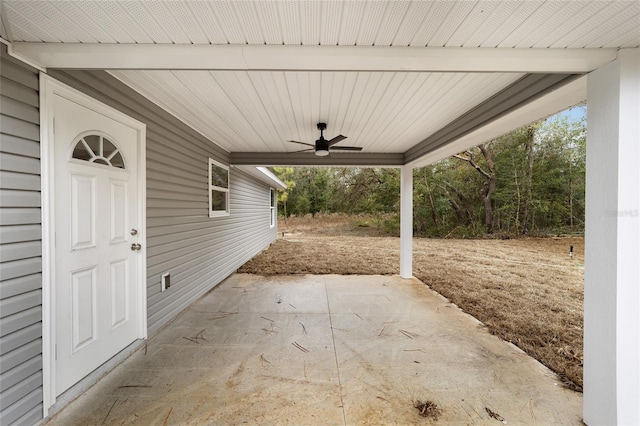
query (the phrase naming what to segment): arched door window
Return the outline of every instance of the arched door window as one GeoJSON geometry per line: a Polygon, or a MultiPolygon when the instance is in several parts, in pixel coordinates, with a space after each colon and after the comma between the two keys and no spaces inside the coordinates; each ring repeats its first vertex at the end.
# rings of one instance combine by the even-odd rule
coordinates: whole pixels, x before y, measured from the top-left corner
{"type": "Polygon", "coordinates": [[[125,169],[125,164],[123,156],[115,144],[105,136],[97,133],[92,133],[78,137],[73,149],[72,158],[75,159],[108,166],[123,169],[125,169]]]}

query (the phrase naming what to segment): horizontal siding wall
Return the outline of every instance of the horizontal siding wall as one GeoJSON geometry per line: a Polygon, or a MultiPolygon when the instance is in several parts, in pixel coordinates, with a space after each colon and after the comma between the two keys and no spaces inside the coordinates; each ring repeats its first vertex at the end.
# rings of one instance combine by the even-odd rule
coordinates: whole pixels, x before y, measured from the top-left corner
{"type": "Polygon", "coordinates": [[[149,334],[153,333],[201,296],[270,244],[276,237],[276,228],[270,228],[269,186],[233,167],[230,171],[230,217],[208,218],[208,157],[228,165],[228,153],[107,73],[99,71],[49,71],[53,77],[115,108],[147,125],[147,264],[148,320],[149,334]],[[171,288],[161,293],[161,274],[171,273],[171,288]]]}
{"type": "MultiPolygon", "coordinates": [[[[173,317],[210,288],[221,281],[271,243],[276,237],[274,228],[270,228],[269,187],[256,181],[252,177],[232,168],[230,175],[230,217],[204,218],[201,211],[208,212],[208,194],[183,194],[182,201],[201,213],[194,216],[181,216],[171,192],[165,193],[162,189],[162,182],[148,182],[148,202],[156,205],[147,209],[154,214],[147,219],[148,241],[148,276],[149,320],[150,328],[153,329],[173,317]],[[160,276],[167,272],[171,273],[171,288],[165,292],[160,292],[160,276]],[[167,303],[168,293],[175,290],[175,299],[167,303]]],[[[206,162],[198,167],[203,171],[190,189],[195,189],[208,179],[206,162]]],[[[147,169],[152,169],[156,165],[150,162],[147,169]]]]}
{"type": "Polygon", "coordinates": [[[0,425],[30,425],[38,422],[43,416],[42,395],[42,287],[40,183],[39,104],[39,79],[37,71],[9,57],[6,52],[6,46],[0,44],[1,55],[0,80],[0,425]]]}

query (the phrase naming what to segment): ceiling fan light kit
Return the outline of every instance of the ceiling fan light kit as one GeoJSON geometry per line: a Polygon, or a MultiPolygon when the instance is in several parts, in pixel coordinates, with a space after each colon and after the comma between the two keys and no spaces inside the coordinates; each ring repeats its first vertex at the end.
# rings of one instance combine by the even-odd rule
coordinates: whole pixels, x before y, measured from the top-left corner
{"type": "Polygon", "coordinates": [[[315,144],[290,140],[286,142],[295,143],[312,147],[306,149],[293,152],[299,152],[314,151],[316,156],[323,157],[328,156],[331,150],[358,151],[362,151],[361,147],[333,146],[346,138],[347,136],[339,135],[327,141],[323,136],[323,132],[327,127],[326,123],[321,122],[317,124],[318,131],[319,129],[321,134],[319,139],[315,141],[315,144]]]}

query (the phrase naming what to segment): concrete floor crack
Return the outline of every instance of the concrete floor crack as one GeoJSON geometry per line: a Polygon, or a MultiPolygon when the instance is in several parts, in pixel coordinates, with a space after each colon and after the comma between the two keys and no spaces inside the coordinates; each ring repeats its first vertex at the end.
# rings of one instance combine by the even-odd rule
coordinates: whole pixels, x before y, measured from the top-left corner
{"type": "Polygon", "coordinates": [[[339,385],[339,391],[341,407],[345,426],[347,425],[346,418],[346,414],[344,404],[343,393],[343,389],[338,359],[335,339],[335,335],[333,327],[333,323],[331,315],[331,309],[329,301],[329,297],[327,289],[326,278],[324,280],[325,291],[330,324],[331,329],[331,333],[333,346],[339,385]]]}

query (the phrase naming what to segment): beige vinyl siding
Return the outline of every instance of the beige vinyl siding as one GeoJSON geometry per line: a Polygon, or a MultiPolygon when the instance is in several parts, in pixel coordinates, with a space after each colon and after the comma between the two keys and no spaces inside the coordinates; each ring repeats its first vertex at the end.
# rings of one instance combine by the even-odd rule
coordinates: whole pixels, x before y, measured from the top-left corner
{"type": "Polygon", "coordinates": [[[7,55],[6,46],[0,45],[1,64],[0,69],[0,425],[36,424],[43,416],[42,395],[42,262],[40,195],[39,90],[38,72],[7,55]]]}
{"type": "Polygon", "coordinates": [[[99,71],[49,71],[50,75],[146,124],[147,128],[147,258],[148,327],[151,335],[181,311],[232,273],[244,263],[269,245],[276,237],[276,229],[269,226],[269,186],[235,168],[230,167],[230,216],[208,218],[208,157],[224,164],[229,164],[228,153],[107,73],[99,71]],[[161,293],[161,274],[171,273],[171,288],[161,293]]]}

